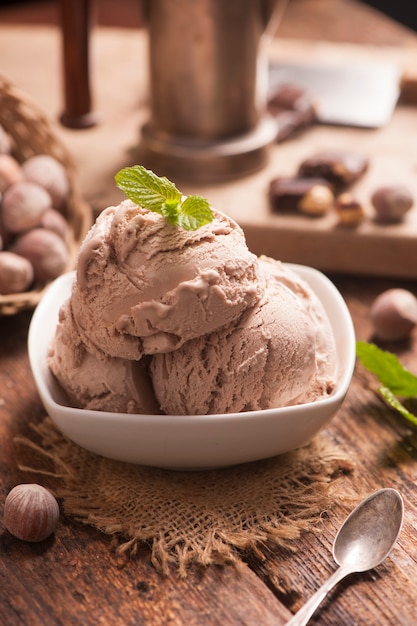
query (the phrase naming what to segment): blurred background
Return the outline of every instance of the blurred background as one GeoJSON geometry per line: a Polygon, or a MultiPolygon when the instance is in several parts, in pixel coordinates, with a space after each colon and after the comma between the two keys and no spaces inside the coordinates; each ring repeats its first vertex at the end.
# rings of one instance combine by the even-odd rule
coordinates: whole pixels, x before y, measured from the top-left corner
{"type": "MultiPolygon", "coordinates": [[[[58,16],[59,0],[0,0],[1,18],[2,24],[8,21],[16,23],[20,22],[43,23],[56,23],[58,16]]],[[[106,26],[133,27],[141,26],[140,0],[94,0],[96,22],[106,26]]],[[[412,30],[417,31],[417,15],[414,2],[409,0],[364,0],[360,2],[353,1],[359,4],[365,4],[390,17],[412,30]]],[[[326,30],[326,38],[332,38],[332,29],[337,26],[337,0],[291,0],[291,4],[295,5],[289,10],[299,12],[300,18],[300,36],[305,36],[309,33],[308,22],[308,7],[314,4],[315,12],[319,11],[321,4],[328,12],[330,4],[334,5],[335,20],[330,30],[326,30]]],[[[351,41],[355,36],[346,25],[346,34],[351,41]]]]}

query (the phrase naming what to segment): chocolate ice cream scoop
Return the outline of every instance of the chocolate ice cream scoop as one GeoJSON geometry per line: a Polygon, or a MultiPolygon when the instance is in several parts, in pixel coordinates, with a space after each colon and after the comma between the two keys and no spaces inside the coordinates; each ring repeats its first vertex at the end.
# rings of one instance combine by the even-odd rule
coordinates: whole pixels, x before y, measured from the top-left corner
{"type": "Polygon", "coordinates": [[[259,264],[266,283],[264,295],[258,303],[244,312],[238,320],[211,334],[190,341],[181,348],[168,354],[154,355],[151,362],[150,371],[156,396],[163,411],[169,414],[211,414],[258,410],[280,407],[312,401],[327,397],[333,392],[336,382],[336,356],[334,336],[327,316],[319,300],[305,282],[279,262],[260,256],[259,264]]]}
{"type": "Polygon", "coordinates": [[[79,408],[133,414],[155,414],[160,412],[152,388],[147,369],[146,358],[136,362],[118,358],[99,357],[89,352],[81,339],[73,316],[70,298],[62,306],[59,313],[59,319],[53,341],[49,350],[48,365],[67,397],[68,405],[79,408]]]}
{"type": "Polygon", "coordinates": [[[218,329],[236,319],[259,300],[262,292],[262,282],[258,275],[257,257],[248,250],[242,229],[229,217],[217,211],[212,222],[195,230],[185,230],[172,225],[160,214],[148,211],[127,200],[102,212],[82,244],[77,267],[77,280],[72,296],[72,309],[83,341],[90,352],[128,359],[140,359],[143,355],[170,351],[179,347],[189,340],[218,329]]]}

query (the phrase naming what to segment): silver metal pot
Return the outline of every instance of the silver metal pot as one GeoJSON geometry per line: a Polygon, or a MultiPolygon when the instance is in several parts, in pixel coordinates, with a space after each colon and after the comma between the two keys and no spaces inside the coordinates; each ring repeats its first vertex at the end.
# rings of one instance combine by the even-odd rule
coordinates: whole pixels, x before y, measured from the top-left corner
{"type": "Polygon", "coordinates": [[[276,124],[266,115],[267,69],[264,49],[269,30],[274,30],[284,8],[285,0],[147,0],[145,4],[149,37],[150,98],[151,116],[142,133],[142,145],[146,161],[159,173],[202,181],[211,181],[246,174],[262,167],[266,163],[268,149],[276,136],[276,124]]]}

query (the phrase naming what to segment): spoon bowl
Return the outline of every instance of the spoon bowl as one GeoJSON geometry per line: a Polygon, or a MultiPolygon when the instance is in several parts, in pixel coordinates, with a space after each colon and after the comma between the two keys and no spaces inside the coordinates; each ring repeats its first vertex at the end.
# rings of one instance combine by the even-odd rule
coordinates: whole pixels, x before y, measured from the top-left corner
{"type": "Polygon", "coordinates": [[[287,622],[287,626],[305,626],[328,593],[340,580],[352,573],[364,572],[374,568],[378,565],[388,556],[396,542],[402,527],[404,514],[404,505],[403,500],[399,492],[391,488],[385,488],[375,492],[363,500],[347,517],[336,535],[333,546],[333,556],[339,567],[298,612],[287,622]]]}
{"type": "Polygon", "coordinates": [[[388,488],[376,492],[364,499],[351,513],[346,519],[336,535],[333,547],[333,556],[336,562],[341,566],[354,568],[354,572],[364,572],[377,566],[387,557],[397,539],[402,526],[403,512],[403,500],[396,490],[388,488]]]}

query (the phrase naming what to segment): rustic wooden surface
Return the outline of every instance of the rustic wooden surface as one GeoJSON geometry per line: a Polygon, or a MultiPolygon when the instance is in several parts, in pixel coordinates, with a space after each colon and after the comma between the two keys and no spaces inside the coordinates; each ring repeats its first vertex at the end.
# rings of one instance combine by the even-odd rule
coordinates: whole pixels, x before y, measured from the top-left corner
{"type": "MultiPolygon", "coordinates": [[[[136,625],[161,626],[279,625],[284,623],[310,596],[335,568],[331,553],[331,545],[337,529],[352,505],[343,499],[346,493],[358,499],[377,489],[390,486],[399,489],[405,500],[405,523],[401,536],[390,557],[373,572],[353,576],[336,589],[311,622],[322,626],[415,625],[417,498],[415,488],[417,480],[417,432],[384,406],[372,389],[372,380],[357,367],[349,393],[341,410],[325,431],[325,436],[337,443],[353,464],[353,471],[341,479],[340,497],[328,517],[324,515],[321,534],[307,534],[294,543],[294,553],[265,547],[265,560],[243,557],[240,567],[210,568],[202,572],[192,570],[187,580],[160,577],[151,566],[149,550],[145,546],[133,560],[121,562],[113,553],[111,539],[92,529],[63,518],[54,536],[41,544],[29,545],[14,539],[4,530],[0,514],[0,626],[136,625]]],[[[42,419],[43,412],[30,371],[26,350],[27,332],[31,314],[27,313],[0,319],[0,504],[10,488],[23,479],[17,468],[13,438],[17,435],[30,435],[28,423],[42,419]]],[[[335,24],[349,24],[349,33],[356,37],[374,34],[382,39],[376,43],[413,46],[414,36],[352,2],[302,2],[294,1],[292,14],[300,19],[291,32],[289,22],[285,26],[288,37],[302,20],[322,28],[325,7],[337,7],[335,24]],[[355,28],[355,15],[359,16],[361,28],[355,28]]],[[[116,161],[123,161],[123,154],[102,149],[111,139],[112,126],[72,135],[62,130],[80,164],[84,187],[98,210],[101,203],[112,201],[106,187],[97,188],[101,179],[108,179],[116,161]],[[101,131],[96,150],[104,151],[98,162],[89,163],[89,147],[101,131]]],[[[417,282],[397,279],[331,275],[347,301],[359,340],[371,338],[369,306],[377,294],[390,286],[405,286],[417,293],[417,282]]],[[[19,83],[38,97],[52,113],[59,110],[59,92],[52,90],[47,94],[42,89],[49,84],[42,72],[37,77],[17,62],[19,51],[14,47],[8,59],[0,55],[2,73],[9,67],[19,83]]],[[[129,133],[138,124],[138,116],[133,107],[136,96],[130,95],[124,102],[120,94],[112,95],[108,87],[109,99],[106,110],[113,124],[121,123],[121,140],[127,145],[129,133]],[[123,119],[124,107],[131,111],[128,123],[123,119]],[[122,109],[117,113],[111,108],[119,103],[122,109]]],[[[36,60],[58,70],[58,59],[43,56],[56,41],[56,34],[47,30],[24,26],[25,40],[33,49],[36,60]]],[[[417,332],[410,341],[391,346],[410,369],[417,372],[417,332]]],[[[22,41],[21,27],[12,26],[0,32],[0,47],[22,41]]],[[[116,43],[112,35],[106,42],[116,43]]],[[[128,41],[134,50],[137,42],[128,41]]]]}

